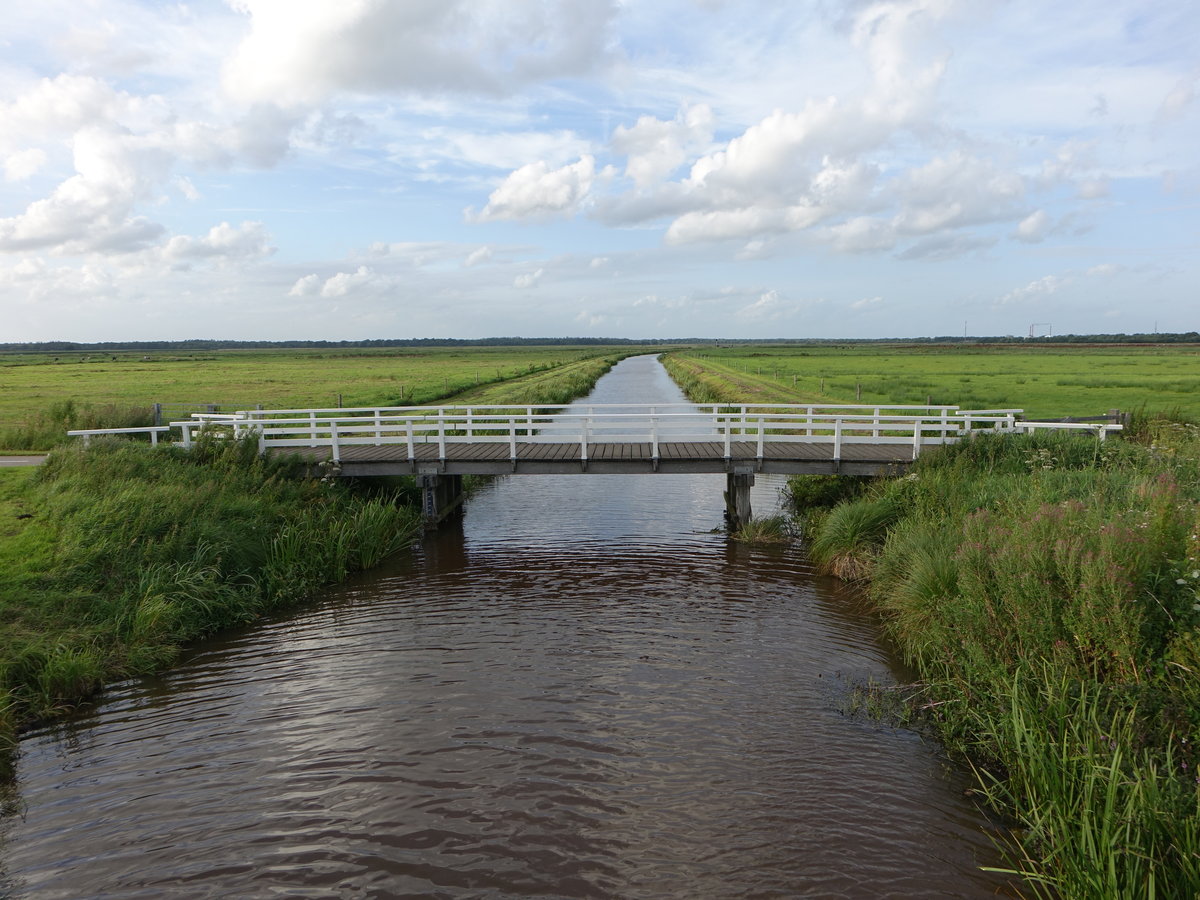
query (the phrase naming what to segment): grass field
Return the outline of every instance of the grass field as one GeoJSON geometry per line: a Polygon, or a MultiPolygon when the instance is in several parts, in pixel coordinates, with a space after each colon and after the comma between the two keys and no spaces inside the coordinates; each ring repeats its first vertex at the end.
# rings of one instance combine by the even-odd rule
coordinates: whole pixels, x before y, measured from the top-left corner
{"type": "Polygon", "coordinates": [[[0,426],[17,424],[55,402],[71,399],[80,404],[149,405],[155,403],[211,403],[253,407],[337,406],[340,394],[343,406],[394,405],[429,402],[480,385],[588,358],[611,355],[612,347],[512,347],[354,349],[350,350],[229,350],[190,355],[124,353],[112,354],[80,353],[0,355],[0,426]]]}
{"type": "Polygon", "coordinates": [[[741,346],[683,351],[670,354],[694,380],[711,380],[711,388],[766,402],[849,402],[911,404],[956,404],[963,408],[1020,408],[1032,417],[1097,416],[1116,408],[1125,411],[1167,412],[1200,420],[1200,347],[1193,345],[1153,346],[1100,346],[1056,345],[1029,347],[1005,345],[848,345],[835,346],[741,346]]]}
{"type": "Polygon", "coordinates": [[[498,396],[524,403],[530,385],[536,395],[541,381],[570,381],[561,377],[588,370],[589,362],[629,355],[635,348],[559,346],[490,347],[222,351],[194,355],[65,353],[0,355],[0,450],[45,450],[68,427],[117,427],[145,424],[154,403],[164,403],[166,418],[181,418],[202,404],[217,404],[225,409],[315,406],[319,407],[422,404],[454,397],[485,403],[498,396]],[[518,377],[524,387],[513,397],[502,388],[518,377]]]}

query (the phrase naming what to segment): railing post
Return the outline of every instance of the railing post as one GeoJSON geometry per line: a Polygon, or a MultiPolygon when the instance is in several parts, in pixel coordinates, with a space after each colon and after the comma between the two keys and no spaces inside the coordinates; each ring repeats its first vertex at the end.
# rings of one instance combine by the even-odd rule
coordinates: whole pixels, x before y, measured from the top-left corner
{"type": "Polygon", "coordinates": [[[806,436],[811,437],[813,434],[813,422],[814,408],[810,405],[807,409],[807,423],[806,436]]]}
{"type": "Polygon", "coordinates": [[[921,449],[922,427],[924,421],[919,421],[914,424],[914,431],[912,455],[914,461],[919,457],[921,449]]]}
{"type": "Polygon", "coordinates": [[[874,410],[873,426],[872,437],[877,439],[880,435],[880,408],[876,407],[874,410]]]}
{"type": "Polygon", "coordinates": [[[406,419],[406,433],[407,439],[408,459],[411,464],[415,459],[414,434],[413,419],[410,417],[406,419]]]}
{"type": "Polygon", "coordinates": [[[652,455],[652,459],[657,463],[659,456],[659,445],[657,427],[657,418],[652,415],[651,418],[652,455]]]}
{"type": "Polygon", "coordinates": [[[180,425],[181,429],[183,441],[183,445],[185,449],[190,449],[192,445],[191,436],[191,422],[185,422],[180,425]]]}
{"type": "Polygon", "coordinates": [[[728,415],[720,424],[723,424],[724,436],[724,457],[727,462],[731,457],[731,435],[732,429],[728,415]]]}
{"type": "Polygon", "coordinates": [[[158,442],[158,431],[151,431],[150,434],[152,446],[157,446],[158,442]]]}
{"type": "Polygon", "coordinates": [[[587,452],[588,440],[588,432],[590,419],[586,418],[581,422],[581,460],[586,463],[588,456],[587,452]]]}
{"type": "Polygon", "coordinates": [[[310,434],[311,440],[315,446],[317,439],[317,427],[316,423],[317,419],[316,412],[314,411],[309,413],[310,423],[310,434]]]}
{"type": "Polygon", "coordinates": [[[340,462],[340,450],[338,428],[337,420],[333,418],[330,422],[330,431],[331,453],[333,462],[340,462]]]}
{"type": "Polygon", "coordinates": [[[516,417],[510,417],[509,426],[510,459],[515,464],[517,460],[516,435],[516,417]]]}
{"type": "Polygon", "coordinates": [[[382,439],[382,433],[381,410],[377,408],[374,411],[374,415],[376,430],[375,435],[377,442],[377,447],[382,439]]]}
{"type": "Polygon", "coordinates": [[[834,441],[832,458],[835,462],[840,460],[841,456],[842,432],[842,419],[839,417],[835,417],[834,424],[834,441]]]}
{"type": "Polygon", "coordinates": [[[439,459],[444,463],[446,459],[446,442],[444,410],[439,409],[438,428],[439,459]]]}
{"type": "Polygon", "coordinates": [[[760,461],[763,459],[764,451],[764,443],[765,429],[763,417],[759,417],[757,421],[758,428],[757,457],[760,461]]]}
{"type": "Polygon", "coordinates": [[[469,406],[466,411],[466,437],[469,439],[473,437],[473,409],[469,406]]]}

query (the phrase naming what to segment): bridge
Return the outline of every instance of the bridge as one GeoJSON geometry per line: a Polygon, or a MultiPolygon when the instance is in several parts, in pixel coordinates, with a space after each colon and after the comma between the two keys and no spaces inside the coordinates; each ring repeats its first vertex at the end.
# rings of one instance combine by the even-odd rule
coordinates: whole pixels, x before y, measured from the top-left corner
{"type": "Polygon", "coordinates": [[[984,432],[1000,433],[1055,428],[1092,431],[1102,441],[1117,424],[1023,422],[1020,409],[964,410],[954,406],[719,404],[577,404],[570,406],[499,405],[250,410],[229,414],[201,414],[157,428],[72,431],[86,441],[99,434],[147,432],[156,443],[161,435],[177,428],[182,445],[190,447],[199,432],[229,436],[255,435],[262,453],[297,455],[309,463],[309,474],[327,477],[416,476],[422,488],[426,523],[437,523],[460,502],[462,475],[711,473],[727,475],[727,508],[732,525],[750,520],[749,489],[757,473],[869,475],[904,472],[925,450],[984,432]]]}

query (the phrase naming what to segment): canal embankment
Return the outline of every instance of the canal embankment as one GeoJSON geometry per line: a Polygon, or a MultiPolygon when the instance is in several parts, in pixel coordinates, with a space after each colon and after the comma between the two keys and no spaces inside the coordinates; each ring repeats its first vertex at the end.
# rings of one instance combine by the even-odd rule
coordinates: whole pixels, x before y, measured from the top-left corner
{"type": "Polygon", "coordinates": [[[809,519],[811,555],[827,571],[862,579],[908,663],[918,670],[922,687],[908,693],[913,709],[976,767],[982,795],[1015,821],[1008,842],[1015,866],[1050,896],[1091,897],[1196,897],[1200,892],[1200,611],[1200,444],[1196,428],[1163,421],[1142,424],[1145,440],[1108,441],[1056,435],[980,437],[923,456],[906,477],[876,481],[859,495],[809,519]]]}

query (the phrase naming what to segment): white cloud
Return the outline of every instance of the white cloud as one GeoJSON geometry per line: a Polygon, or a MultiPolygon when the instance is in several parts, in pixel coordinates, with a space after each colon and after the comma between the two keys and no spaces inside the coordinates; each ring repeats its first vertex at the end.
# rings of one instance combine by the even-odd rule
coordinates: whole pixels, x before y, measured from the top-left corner
{"type": "Polygon", "coordinates": [[[223,76],[226,91],[245,102],[274,102],[284,105],[317,104],[341,92],[451,91],[501,94],[531,82],[587,73],[606,61],[610,23],[617,9],[613,0],[408,0],[404,2],[349,0],[339,3],[297,3],[292,0],[228,0],[235,9],[249,17],[251,30],[228,62],[223,76]]]}
{"type": "Polygon", "coordinates": [[[785,305],[778,291],[773,289],[764,292],[752,303],[739,309],[736,314],[739,318],[751,320],[767,320],[779,318],[786,313],[785,305]]]}
{"type": "Polygon", "coordinates": [[[1160,124],[1180,118],[1195,101],[1197,83],[1200,82],[1200,76],[1194,73],[1189,76],[1179,80],[1162,101],[1155,120],[1160,124]]]}
{"type": "Polygon", "coordinates": [[[539,268],[532,272],[519,275],[513,280],[513,286],[520,289],[528,289],[537,286],[545,275],[545,268],[539,268]]]}
{"type": "Polygon", "coordinates": [[[41,149],[34,148],[29,149],[12,154],[5,158],[3,164],[5,175],[5,180],[12,182],[23,181],[33,176],[45,165],[47,157],[41,149]]]}
{"type": "Polygon", "coordinates": [[[355,272],[340,272],[326,280],[320,291],[321,298],[332,298],[343,297],[364,287],[380,284],[383,280],[374,270],[365,266],[359,266],[355,272]]]}
{"type": "Polygon", "coordinates": [[[1025,193],[1024,181],[1018,174],[1000,169],[994,162],[958,152],[937,158],[922,167],[910,170],[901,177],[896,190],[901,197],[903,206],[895,221],[898,230],[911,234],[925,234],[946,229],[1011,219],[1017,215],[1025,193]]]}
{"type": "Polygon", "coordinates": [[[1004,305],[1023,302],[1054,294],[1070,282],[1071,278],[1052,275],[1047,275],[1024,286],[1016,289],[1006,294],[999,299],[999,304],[1004,305]]]}
{"type": "Polygon", "coordinates": [[[1048,214],[1043,210],[1039,209],[1021,221],[1018,225],[1013,235],[1018,240],[1028,243],[1036,243],[1042,241],[1046,236],[1052,223],[1048,214]]]}
{"type": "Polygon", "coordinates": [[[875,296],[875,297],[859,299],[850,303],[850,308],[854,310],[859,311],[876,307],[884,302],[882,296],[875,296]]]}
{"type": "Polygon", "coordinates": [[[832,227],[828,231],[835,249],[844,252],[863,253],[891,249],[897,241],[895,228],[890,222],[868,217],[857,217],[843,223],[832,227]]]}
{"type": "Polygon", "coordinates": [[[259,259],[275,251],[269,244],[269,236],[262,222],[246,221],[236,228],[225,222],[215,226],[202,238],[179,235],[170,238],[162,249],[162,256],[169,261],[180,261],[206,259],[232,260],[259,259]]]}
{"type": "Polygon", "coordinates": [[[628,157],[625,173],[641,189],[657,183],[677,170],[686,161],[689,149],[702,148],[712,140],[715,122],[712,110],[706,105],[682,108],[673,121],[663,121],[651,116],[641,116],[632,127],[617,126],[612,138],[613,150],[628,157]]]}
{"type": "Polygon", "coordinates": [[[44,249],[54,253],[124,252],[142,247],[163,233],[163,227],[134,214],[135,203],[150,199],[153,191],[164,179],[170,158],[160,150],[144,141],[116,130],[89,127],[77,132],[73,142],[76,174],[59,185],[49,197],[30,204],[23,214],[0,220],[0,250],[44,249]]]}
{"type": "Polygon", "coordinates": [[[595,177],[594,159],[589,154],[573,164],[551,171],[545,162],[530,163],[511,173],[490,196],[484,209],[476,215],[468,211],[468,219],[477,222],[544,218],[574,213],[587,197],[595,177]]]}
{"type": "Polygon", "coordinates": [[[472,251],[465,259],[464,264],[467,267],[473,267],[490,261],[493,257],[493,251],[491,247],[487,245],[483,245],[472,251]]]}
{"type": "Polygon", "coordinates": [[[320,292],[321,280],[317,274],[313,273],[302,277],[296,281],[288,292],[288,296],[297,297],[302,297],[315,296],[320,292]]]}
{"type": "Polygon", "coordinates": [[[185,176],[179,175],[174,180],[174,184],[187,200],[194,202],[200,200],[202,196],[190,179],[185,176]]]}
{"type": "Polygon", "coordinates": [[[340,298],[369,289],[387,288],[394,283],[394,279],[385,276],[366,266],[359,266],[354,272],[339,272],[323,281],[316,273],[310,274],[297,279],[288,292],[288,296],[300,298],[319,296],[326,299],[340,298]]]}

